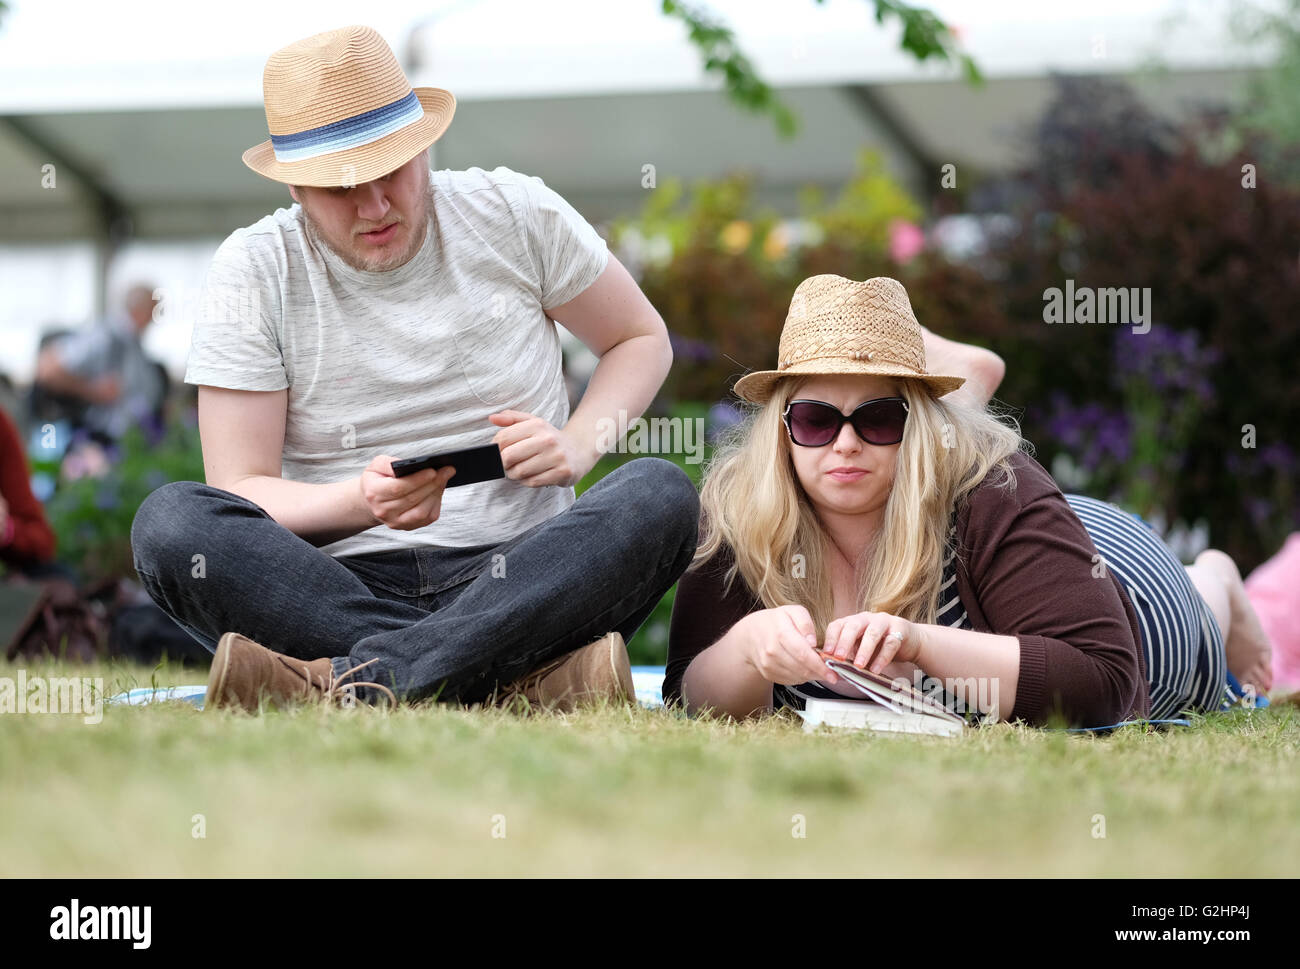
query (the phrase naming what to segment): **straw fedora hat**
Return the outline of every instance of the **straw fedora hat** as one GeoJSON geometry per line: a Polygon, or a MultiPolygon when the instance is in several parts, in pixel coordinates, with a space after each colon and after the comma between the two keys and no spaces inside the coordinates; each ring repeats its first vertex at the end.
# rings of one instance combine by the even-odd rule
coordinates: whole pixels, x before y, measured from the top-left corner
{"type": "Polygon", "coordinates": [[[966,378],[927,373],[922,332],[902,283],[889,277],[877,277],[859,282],[829,273],[806,278],[795,290],[780,339],[778,369],[747,374],[735,384],[735,394],[760,405],[769,399],[779,379],[805,375],[858,374],[914,378],[926,384],[935,398],[959,388],[966,378]]]}
{"type": "Polygon", "coordinates": [[[268,178],[291,185],[349,187],[371,181],[398,169],[438,139],[450,124],[456,107],[452,93],[438,88],[412,88],[389,46],[372,27],[350,26],[311,36],[272,53],[264,70],[264,102],[270,139],[245,151],[242,157],[247,167],[268,178]]]}

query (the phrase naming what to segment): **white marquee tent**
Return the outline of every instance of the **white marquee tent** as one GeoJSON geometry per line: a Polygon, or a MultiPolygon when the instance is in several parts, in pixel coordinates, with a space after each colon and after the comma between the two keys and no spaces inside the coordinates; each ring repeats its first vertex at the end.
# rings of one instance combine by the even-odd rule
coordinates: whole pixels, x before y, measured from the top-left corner
{"type": "MultiPolygon", "coordinates": [[[[1172,115],[1206,101],[1236,101],[1257,55],[1229,43],[1223,3],[1096,0],[1072,12],[1073,5],[1010,0],[933,2],[989,77],[983,88],[969,88],[950,69],[918,64],[897,48],[897,26],[877,26],[866,1],[714,0],[707,5],[735,28],[742,47],[801,119],[799,136],[783,141],[768,119],[742,114],[705,76],[680,24],[661,15],[658,0],[565,0],[547,5],[518,0],[394,1],[373,4],[363,17],[388,39],[415,84],[448,87],[459,99],[456,118],[434,153],[436,167],[505,166],[541,177],[594,222],[636,211],[645,200],[641,167],[653,163],[658,179],[712,177],[740,168],[756,174],[762,200],[788,211],[803,184],[842,184],[863,146],[877,147],[894,173],[919,195],[938,185],[939,165],[953,162],[960,172],[1005,169],[1020,158],[1019,132],[1040,113],[1051,92],[1052,71],[1129,76],[1152,107],[1172,115]]],[[[147,0],[93,6],[14,0],[0,30],[0,366],[20,382],[29,380],[36,339],[44,326],[86,324],[138,277],[175,291],[197,287],[212,250],[228,232],[290,202],[286,189],[245,169],[239,154],[267,136],[261,102],[261,69],[269,52],[297,38],[358,19],[356,6],[328,0],[288,6],[232,2],[199,8],[147,0]]],[[[150,346],[179,377],[189,341],[184,320],[164,320],[149,329],[150,346]]]]}

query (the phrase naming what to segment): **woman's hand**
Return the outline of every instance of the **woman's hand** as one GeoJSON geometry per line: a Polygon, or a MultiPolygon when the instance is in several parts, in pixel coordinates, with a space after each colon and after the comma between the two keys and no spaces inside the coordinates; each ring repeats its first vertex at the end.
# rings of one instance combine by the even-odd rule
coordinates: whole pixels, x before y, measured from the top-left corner
{"type": "Polygon", "coordinates": [[[744,657],[763,679],[774,684],[792,685],[812,681],[834,684],[839,678],[825,664],[816,651],[816,635],[815,626],[807,609],[797,604],[755,611],[738,621],[745,626],[744,657]]]}
{"type": "Polygon", "coordinates": [[[879,674],[894,660],[916,663],[921,647],[920,627],[904,619],[881,612],[864,612],[833,620],[827,627],[824,650],[829,655],[848,660],[854,665],[879,674]]]}

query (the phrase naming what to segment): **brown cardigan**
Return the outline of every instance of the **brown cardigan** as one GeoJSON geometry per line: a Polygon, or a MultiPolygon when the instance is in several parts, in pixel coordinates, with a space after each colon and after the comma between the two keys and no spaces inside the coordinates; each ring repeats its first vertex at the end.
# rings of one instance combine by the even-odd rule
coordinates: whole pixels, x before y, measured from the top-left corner
{"type": "MultiPolygon", "coordinates": [[[[1014,494],[985,481],[970,494],[958,512],[957,591],[974,630],[1017,636],[1021,646],[1016,702],[1008,718],[1042,726],[1057,707],[1071,725],[1098,726],[1150,716],[1150,702],[1138,620],[1131,601],[1108,568],[1102,578],[1093,578],[1095,546],[1048,472],[1029,456],[1017,452],[1010,460],[1018,481],[1014,494]]],[[[735,555],[725,544],[718,554],[681,577],[675,595],[663,696],[667,704],[679,702],[683,675],[693,658],[721,638],[741,617],[764,608],[738,573],[729,593],[722,580],[735,555]]]]}

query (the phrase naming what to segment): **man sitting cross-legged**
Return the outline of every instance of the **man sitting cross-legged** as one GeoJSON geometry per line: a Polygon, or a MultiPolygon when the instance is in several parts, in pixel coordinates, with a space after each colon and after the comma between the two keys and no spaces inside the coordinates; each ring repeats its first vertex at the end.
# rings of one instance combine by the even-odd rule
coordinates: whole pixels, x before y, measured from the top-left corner
{"type": "Polygon", "coordinates": [[[289,186],[295,204],[232,234],[216,253],[198,314],[185,382],[197,385],[206,481],[161,486],[141,504],[131,530],[136,569],[153,600],[215,654],[207,705],[257,709],[259,702],[347,696],[480,701],[510,693],[562,707],[581,694],[631,698],[626,642],[688,565],[696,545],[698,497],[688,476],[668,460],[644,456],[619,467],[575,500],[573,487],[597,462],[603,422],[645,411],[672,363],[665,324],[592,227],[542,181],[507,170],[432,171],[426,152],[451,121],[455,100],[439,88],[411,89],[386,43],[370,28],[347,28],[306,39],[272,55],[263,82],[271,140],[244,153],[249,168],[289,186]],[[394,477],[392,460],[496,443],[507,477],[457,488],[452,467],[394,477]],[[564,324],[601,358],[580,404],[569,414],[555,320],[564,324]]]}

